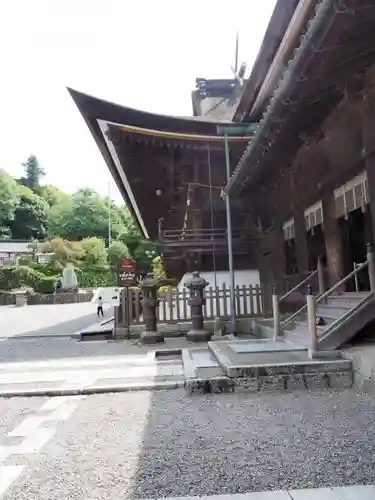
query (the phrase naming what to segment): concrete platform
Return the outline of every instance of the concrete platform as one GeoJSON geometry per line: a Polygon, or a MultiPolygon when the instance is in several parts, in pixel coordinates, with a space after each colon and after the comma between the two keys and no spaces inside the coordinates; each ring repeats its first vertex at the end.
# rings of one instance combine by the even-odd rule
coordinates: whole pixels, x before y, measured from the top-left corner
{"type": "Polygon", "coordinates": [[[311,360],[308,355],[308,351],[298,346],[282,341],[274,343],[262,340],[230,340],[226,341],[208,343],[208,349],[217,364],[214,363],[205,350],[201,348],[194,353],[192,349],[186,349],[184,363],[186,380],[185,385],[188,395],[197,394],[240,391],[253,392],[264,390],[324,389],[332,387],[337,389],[353,387],[353,373],[351,360],[343,359],[337,351],[325,354],[324,358],[311,360]]]}
{"type": "MultiPolygon", "coordinates": [[[[247,351],[244,351],[245,347],[238,348],[240,352],[235,352],[236,344],[247,342],[245,341],[216,342],[209,342],[209,347],[214,356],[223,369],[226,375],[231,378],[255,378],[278,374],[279,375],[301,374],[308,373],[324,373],[342,371],[351,371],[352,364],[350,360],[337,358],[337,352],[332,354],[332,360],[328,357],[323,360],[313,360],[309,359],[307,350],[295,349],[263,352],[255,351],[251,351],[249,346],[247,351]]],[[[247,341],[250,345],[251,341],[247,341]]]]}
{"type": "Polygon", "coordinates": [[[224,373],[218,362],[209,349],[204,347],[202,348],[198,348],[182,349],[182,358],[184,371],[186,379],[195,379],[197,378],[202,379],[215,377],[224,375],[224,373]]]}
{"type": "Polygon", "coordinates": [[[270,352],[278,352],[301,351],[306,351],[308,348],[281,339],[274,342],[269,339],[256,339],[252,340],[239,340],[228,344],[231,349],[237,354],[255,353],[270,352]]]}

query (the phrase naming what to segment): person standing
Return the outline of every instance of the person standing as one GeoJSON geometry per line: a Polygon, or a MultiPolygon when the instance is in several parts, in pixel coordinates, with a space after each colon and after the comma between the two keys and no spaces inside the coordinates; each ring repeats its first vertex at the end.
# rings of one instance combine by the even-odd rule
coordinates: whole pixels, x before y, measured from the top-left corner
{"type": "Polygon", "coordinates": [[[103,301],[101,296],[99,296],[96,302],[97,304],[97,313],[98,319],[101,314],[102,318],[104,316],[103,307],[103,301]]]}

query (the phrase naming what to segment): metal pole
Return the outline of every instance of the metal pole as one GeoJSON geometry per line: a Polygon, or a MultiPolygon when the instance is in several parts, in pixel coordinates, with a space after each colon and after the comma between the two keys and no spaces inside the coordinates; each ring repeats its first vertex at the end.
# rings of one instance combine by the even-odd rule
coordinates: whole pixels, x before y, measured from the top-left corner
{"type": "MultiPolygon", "coordinates": [[[[228,240],[228,260],[230,279],[230,305],[231,317],[230,332],[234,335],[236,335],[236,319],[235,296],[235,283],[233,261],[232,233],[230,199],[228,195],[225,196],[226,208],[227,236],[228,240]]],[[[229,182],[230,176],[230,165],[229,152],[228,137],[225,133],[224,138],[225,154],[226,166],[226,170],[227,182],[229,182]]]]}
{"type": "Polygon", "coordinates": [[[110,189],[110,181],[108,184],[108,246],[109,244],[110,246],[112,237],[111,236],[111,223],[112,225],[111,216],[111,208],[110,189]]]}
{"type": "Polygon", "coordinates": [[[369,275],[370,289],[372,293],[375,293],[375,258],[373,248],[372,246],[369,242],[367,245],[367,251],[368,271],[369,275]]]}
{"type": "Polygon", "coordinates": [[[274,323],[273,336],[273,340],[275,343],[280,335],[280,319],[279,298],[278,293],[276,287],[277,286],[274,286],[272,292],[272,296],[273,318],[274,323]]]}

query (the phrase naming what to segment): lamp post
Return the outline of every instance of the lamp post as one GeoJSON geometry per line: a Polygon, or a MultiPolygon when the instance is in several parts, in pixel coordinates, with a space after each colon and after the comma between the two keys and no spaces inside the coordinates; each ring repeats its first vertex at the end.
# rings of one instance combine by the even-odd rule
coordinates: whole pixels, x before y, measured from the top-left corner
{"type": "MultiPolygon", "coordinates": [[[[225,197],[226,211],[227,237],[228,241],[228,263],[230,278],[230,309],[231,313],[230,332],[234,335],[236,335],[236,318],[235,295],[235,283],[233,257],[232,232],[231,209],[229,196],[222,191],[222,197],[225,197]]],[[[252,123],[242,126],[217,126],[217,133],[223,136],[224,142],[226,169],[226,178],[228,184],[231,174],[230,169],[229,145],[228,136],[233,135],[239,136],[240,135],[245,135],[254,133],[257,125],[252,123]]]]}

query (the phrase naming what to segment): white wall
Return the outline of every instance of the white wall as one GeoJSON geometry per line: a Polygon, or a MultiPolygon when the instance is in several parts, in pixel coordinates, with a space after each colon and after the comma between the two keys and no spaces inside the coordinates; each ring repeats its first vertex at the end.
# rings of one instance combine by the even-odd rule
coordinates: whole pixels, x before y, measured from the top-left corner
{"type": "MultiPolygon", "coordinates": [[[[237,270],[234,272],[235,282],[235,286],[255,286],[260,284],[259,270],[254,269],[249,269],[247,270],[237,270]]],[[[231,287],[230,286],[230,276],[229,271],[216,271],[216,281],[219,288],[225,283],[227,288],[231,287]]],[[[215,287],[215,273],[212,271],[204,271],[200,272],[200,276],[208,281],[209,283],[208,287],[215,287]]],[[[182,278],[179,283],[177,288],[181,291],[184,287],[185,282],[191,278],[191,273],[186,273],[182,278]]]]}
{"type": "MultiPolygon", "coordinates": [[[[226,294],[227,298],[225,300],[220,291],[219,294],[218,304],[214,301],[207,301],[206,306],[208,316],[213,316],[222,315],[224,310],[230,313],[230,294],[229,290],[231,285],[229,271],[216,271],[216,280],[217,286],[221,291],[224,282],[227,290],[226,294]]],[[[244,286],[248,289],[249,286],[255,286],[260,284],[259,272],[255,269],[249,269],[247,270],[235,271],[235,286],[243,287],[244,286]]],[[[244,301],[246,301],[246,312],[253,310],[255,313],[260,314],[255,296],[248,296],[244,300],[240,294],[239,309],[238,314],[244,314],[245,310],[244,301]]],[[[215,273],[212,271],[205,271],[200,272],[200,276],[208,281],[209,285],[207,285],[206,290],[207,292],[210,286],[215,290],[215,273]]],[[[192,276],[190,273],[186,273],[179,283],[177,288],[180,292],[185,288],[184,285],[192,276]]],[[[180,307],[182,310],[182,299],[180,299],[181,304],[180,307]]],[[[241,289],[239,294],[244,293],[241,289]]]]}

